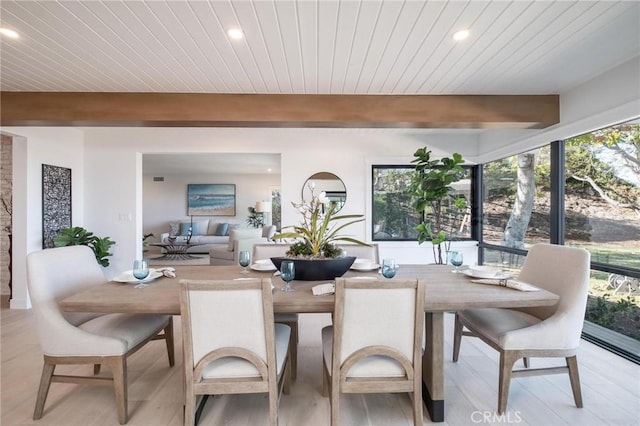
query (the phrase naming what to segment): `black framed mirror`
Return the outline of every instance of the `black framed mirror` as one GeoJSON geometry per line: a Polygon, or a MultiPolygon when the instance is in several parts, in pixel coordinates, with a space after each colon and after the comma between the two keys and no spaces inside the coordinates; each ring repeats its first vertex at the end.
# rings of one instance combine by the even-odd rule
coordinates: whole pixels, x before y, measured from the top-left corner
{"type": "Polygon", "coordinates": [[[335,174],[328,172],[318,172],[308,178],[302,188],[302,199],[306,201],[310,200],[312,196],[312,192],[311,187],[313,187],[316,197],[320,192],[324,191],[331,203],[337,205],[335,212],[340,211],[346,202],[347,192],[343,181],[335,174]]]}

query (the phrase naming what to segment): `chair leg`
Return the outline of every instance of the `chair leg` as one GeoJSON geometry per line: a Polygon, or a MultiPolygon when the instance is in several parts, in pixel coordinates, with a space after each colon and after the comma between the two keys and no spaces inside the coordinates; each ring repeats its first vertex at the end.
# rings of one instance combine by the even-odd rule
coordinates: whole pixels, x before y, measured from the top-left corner
{"type": "Polygon", "coordinates": [[[298,332],[298,322],[296,321],[290,323],[291,331],[289,346],[290,350],[291,379],[294,380],[297,378],[297,357],[298,341],[299,337],[298,332]]]}
{"type": "Polygon", "coordinates": [[[193,387],[188,385],[186,387],[185,399],[184,414],[184,426],[195,426],[195,396],[193,392],[193,387]]]}
{"type": "Polygon", "coordinates": [[[413,415],[414,425],[419,426],[423,425],[423,402],[421,394],[422,386],[422,381],[421,379],[414,382],[414,388],[412,396],[413,408],[413,415]]]}
{"type": "Polygon", "coordinates": [[[168,358],[170,367],[173,367],[175,363],[174,343],[173,322],[173,317],[170,317],[168,325],[164,329],[164,338],[166,343],[167,349],[168,358]]]}
{"type": "Polygon", "coordinates": [[[278,394],[277,385],[274,383],[269,385],[269,410],[270,426],[277,426],[278,420],[278,394]]]}
{"type": "Polygon", "coordinates": [[[322,391],[321,395],[324,397],[328,397],[330,392],[330,379],[328,373],[327,367],[323,356],[322,367],[322,376],[323,380],[322,385],[322,391]]]}
{"type": "Polygon", "coordinates": [[[512,370],[514,365],[518,358],[518,357],[513,351],[501,351],[500,356],[499,386],[498,397],[498,414],[503,414],[506,410],[512,370]]]}
{"type": "Polygon", "coordinates": [[[284,367],[285,369],[283,373],[284,375],[282,379],[283,381],[282,391],[285,395],[289,395],[290,394],[291,384],[291,363],[288,359],[284,367]]]}
{"type": "Polygon", "coordinates": [[[128,402],[127,389],[127,373],[126,360],[125,356],[112,356],[105,359],[112,372],[113,378],[116,403],[118,414],[118,419],[120,424],[126,424],[128,420],[128,410],[127,406],[128,402]]]}
{"type": "Polygon", "coordinates": [[[331,426],[339,426],[339,409],[340,387],[339,380],[331,376],[331,388],[329,394],[330,398],[331,420],[331,426]]]}
{"type": "Polygon", "coordinates": [[[581,392],[581,387],[580,383],[578,366],[577,361],[577,356],[566,357],[567,368],[568,366],[570,380],[575,403],[577,408],[583,408],[583,404],[581,392]]]}
{"type": "Polygon", "coordinates": [[[455,316],[454,331],[453,354],[453,362],[457,362],[458,360],[460,348],[463,329],[463,325],[459,318],[457,312],[455,316]]]}
{"type": "Polygon", "coordinates": [[[42,418],[44,406],[47,398],[52,378],[56,365],[48,362],[45,357],[40,384],[37,396],[36,403],[33,416],[33,420],[37,420],[42,418]]]}
{"type": "Polygon", "coordinates": [[[101,370],[101,364],[94,364],[93,372],[95,376],[96,375],[99,374],[101,370]]]}

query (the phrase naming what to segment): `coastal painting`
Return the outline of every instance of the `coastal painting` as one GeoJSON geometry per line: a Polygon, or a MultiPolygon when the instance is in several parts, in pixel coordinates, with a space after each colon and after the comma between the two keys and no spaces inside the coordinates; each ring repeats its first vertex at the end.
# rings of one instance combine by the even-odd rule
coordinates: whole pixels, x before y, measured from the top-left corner
{"type": "Polygon", "coordinates": [[[235,216],[235,184],[188,184],[187,193],[187,216],[235,216]]]}

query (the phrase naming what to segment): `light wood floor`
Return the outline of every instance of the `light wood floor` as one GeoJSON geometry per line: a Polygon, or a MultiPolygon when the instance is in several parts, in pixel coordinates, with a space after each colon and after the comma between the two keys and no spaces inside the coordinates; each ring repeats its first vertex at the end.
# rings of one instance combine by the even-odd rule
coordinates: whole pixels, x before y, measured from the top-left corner
{"type": "MultiPolygon", "coordinates": [[[[574,405],[567,375],[560,375],[523,378],[512,381],[507,414],[503,418],[495,417],[497,387],[497,353],[476,339],[463,339],[460,362],[451,363],[452,315],[447,315],[445,359],[446,422],[441,425],[507,424],[530,425],[640,425],[640,367],[583,341],[579,353],[579,362],[585,408],[577,409],[574,405]]],[[[53,383],[42,420],[34,422],[32,416],[42,364],[32,311],[2,309],[1,322],[1,422],[2,426],[31,424],[68,426],[75,425],[118,425],[113,392],[111,387],[53,383]]],[[[129,425],[182,425],[182,365],[179,317],[176,317],[176,366],[169,369],[163,342],[153,342],[133,356],[129,362],[129,425]]],[[[280,425],[301,426],[320,426],[329,424],[329,403],[321,394],[320,328],[329,322],[328,315],[301,315],[300,326],[299,374],[290,395],[283,395],[280,404],[280,425]]],[[[385,425],[402,426],[411,424],[410,402],[406,395],[374,395],[343,395],[341,415],[343,425],[385,425]]],[[[220,396],[207,403],[200,425],[266,425],[267,403],[265,396],[220,396]]],[[[91,366],[69,367],[67,371],[91,372],[91,366]]],[[[533,360],[533,366],[548,365],[556,361],[533,360]]],[[[431,424],[425,409],[425,424],[431,424]]]]}

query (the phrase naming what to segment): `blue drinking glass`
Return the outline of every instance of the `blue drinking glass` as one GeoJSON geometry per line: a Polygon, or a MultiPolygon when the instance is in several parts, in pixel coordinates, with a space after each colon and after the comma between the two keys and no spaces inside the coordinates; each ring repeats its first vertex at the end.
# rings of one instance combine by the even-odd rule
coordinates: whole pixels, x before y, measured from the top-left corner
{"type": "Polygon", "coordinates": [[[382,275],[386,278],[392,278],[395,276],[396,272],[396,264],[394,259],[383,259],[382,268],[382,275]]]}
{"type": "Polygon", "coordinates": [[[140,282],[133,288],[142,288],[148,286],[142,282],[143,280],[148,277],[149,273],[148,261],[143,259],[134,261],[132,275],[140,282]]]}
{"type": "Polygon", "coordinates": [[[285,286],[280,289],[286,292],[293,291],[293,288],[291,286],[291,282],[295,276],[295,267],[293,261],[284,260],[281,264],[280,270],[281,274],[281,279],[285,282],[285,286]]]}
{"type": "Polygon", "coordinates": [[[455,251],[451,251],[453,252],[450,252],[450,263],[456,268],[452,272],[456,273],[460,273],[459,268],[463,263],[463,256],[462,252],[455,251]]]}

